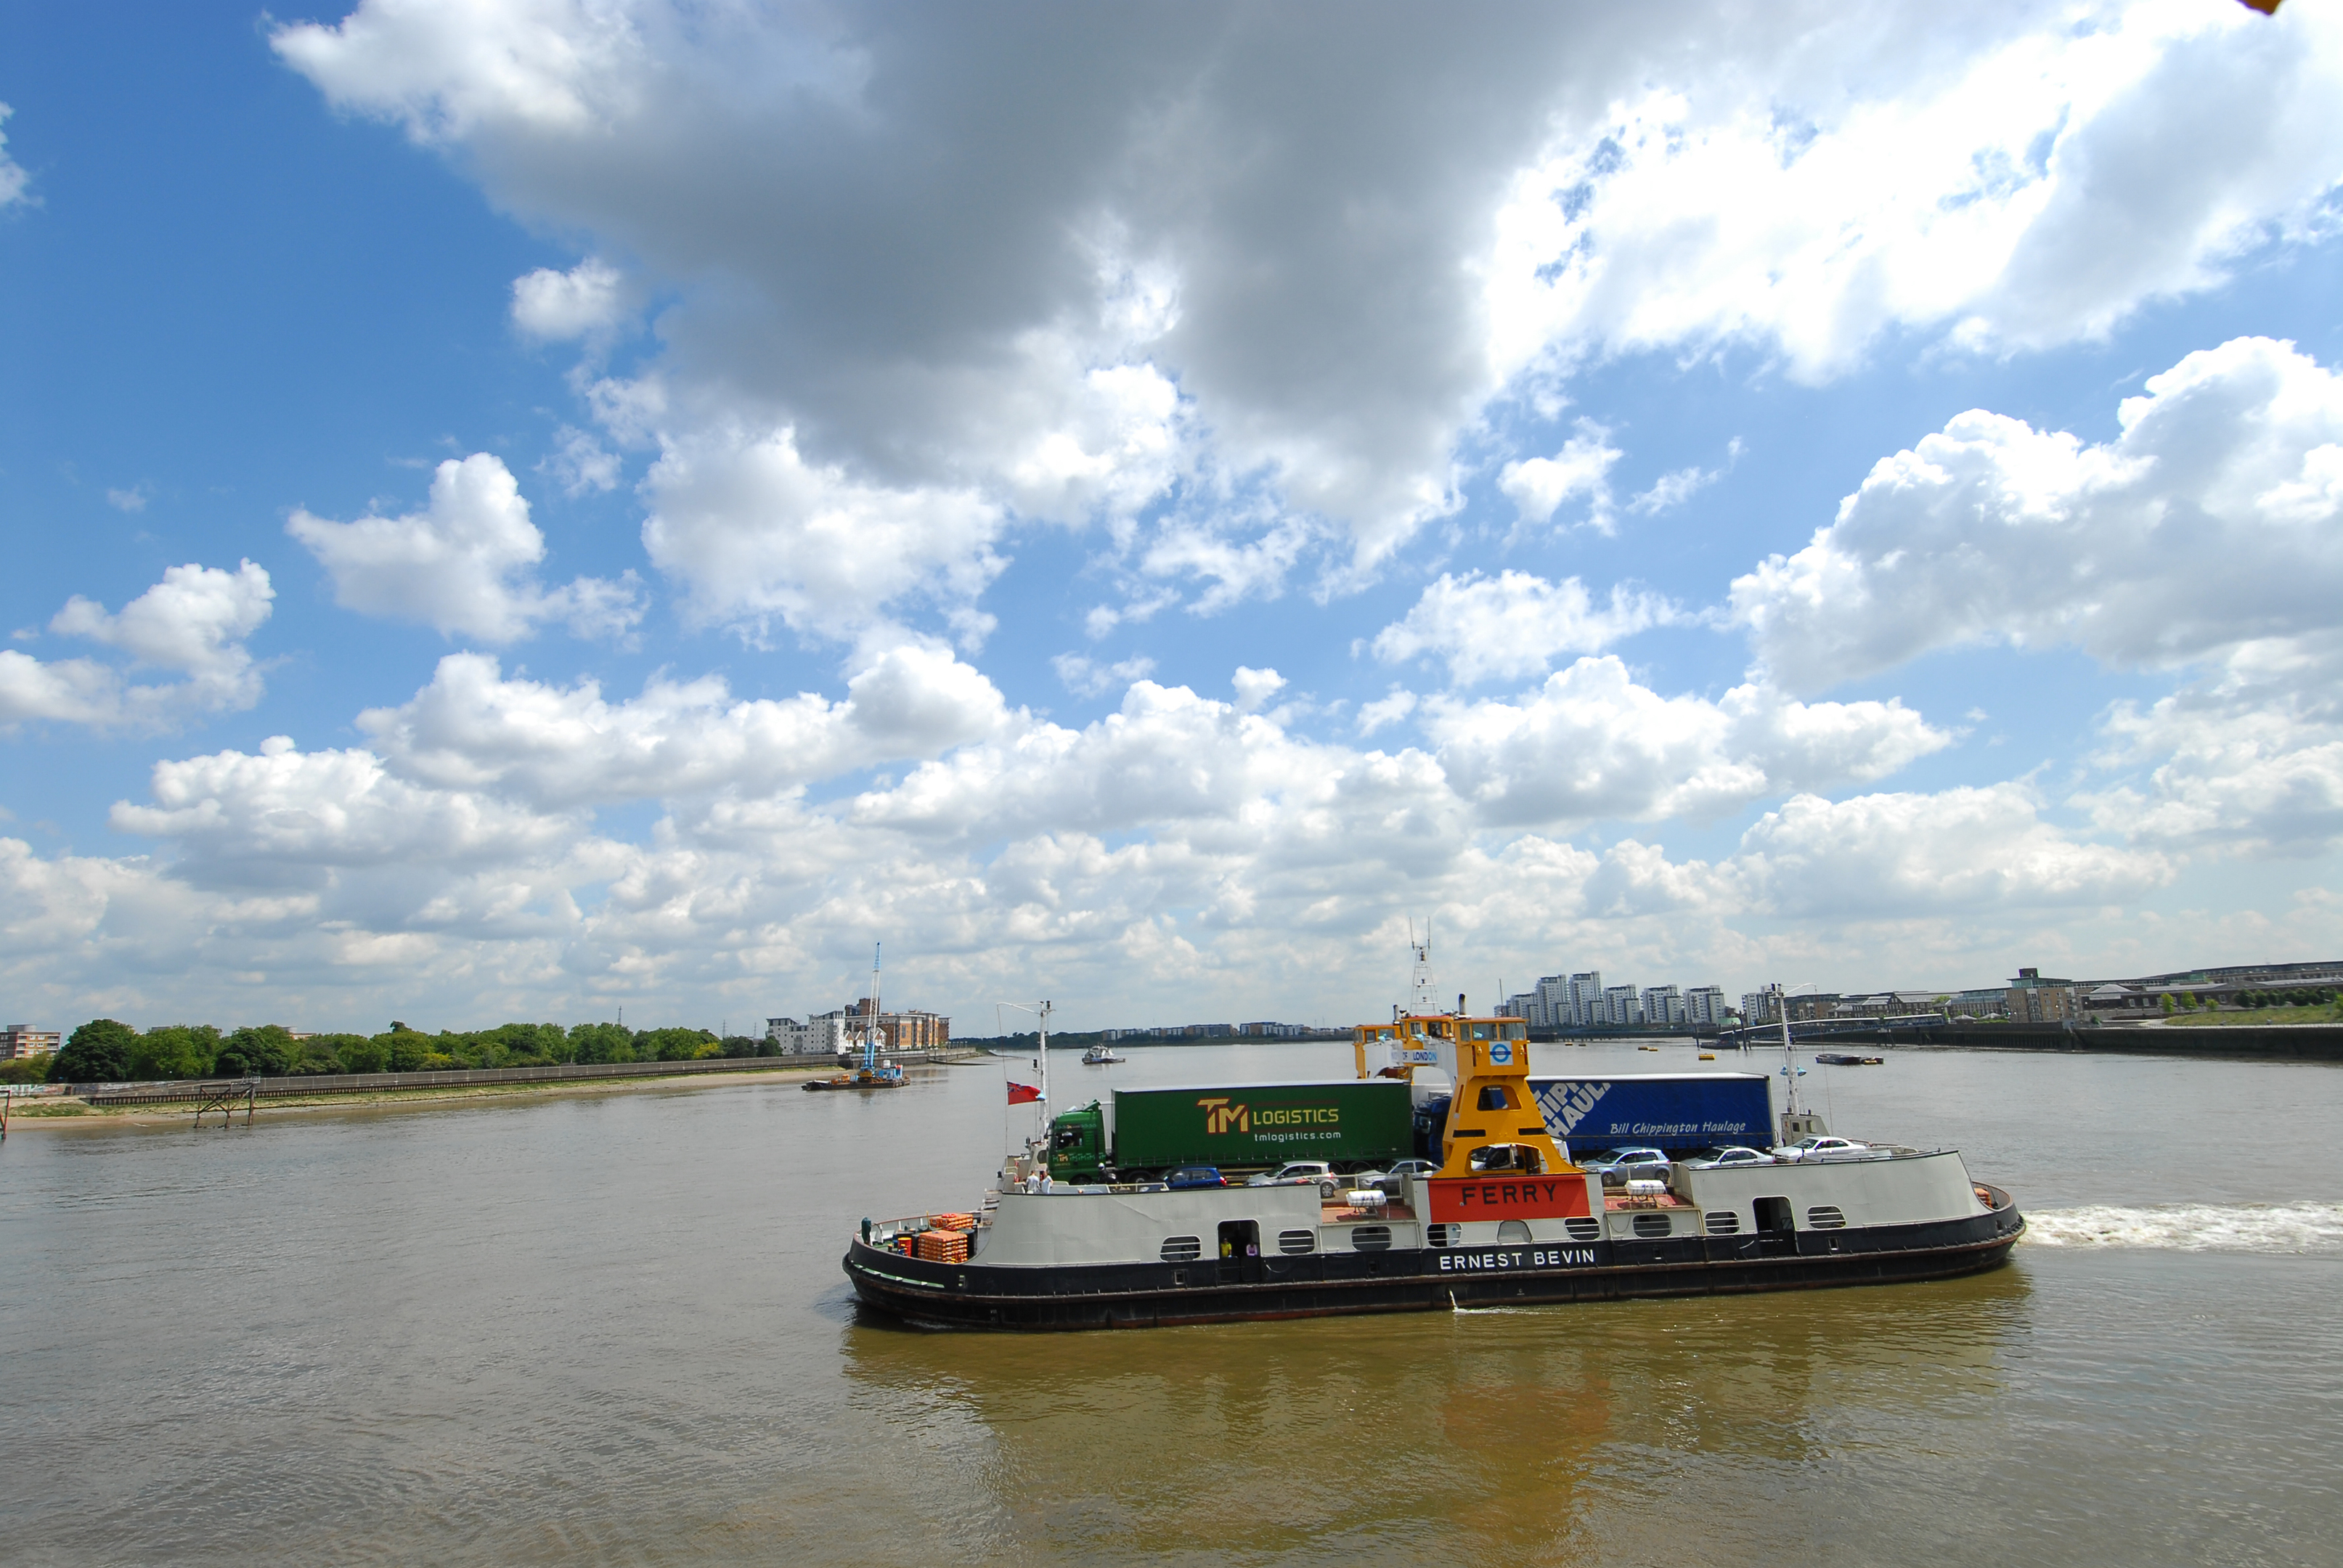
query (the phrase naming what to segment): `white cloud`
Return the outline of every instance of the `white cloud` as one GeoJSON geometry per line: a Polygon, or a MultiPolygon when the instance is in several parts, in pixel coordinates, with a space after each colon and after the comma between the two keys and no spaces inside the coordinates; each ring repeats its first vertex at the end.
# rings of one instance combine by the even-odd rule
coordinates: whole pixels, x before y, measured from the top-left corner
{"type": "MultiPolygon", "coordinates": [[[[1270,492],[1252,540],[1179,534],[1157,563],[1248,587],[1296,564],[1275,518],[1316,518],[1312,548],[1349,548],[1353,582],[1460,498],[1457,443],[1501,399],[1593,354],[1755,343],[1809,378],[1835,375],[1897,327],[1966,344],[2049,344],[2099,332],[2141,302],[2216,284],[2242,246],[2316,228],[2318,203],[2343,174],[2335,18],[2299,5],[2274,20],[2183,2],[1879,17],[1820,8],[1357,19],[1337,67],[1312,15],[1267,11],[1097,16],[1084,29],[936,15],[900,29],[864,14],[686,8],[651,0],[368,0],[338,24],[277,26],[274,46],[340,107],[390,118],[460,159],[508,209],[639,261],[647,284],[678,291],[656,367],[694,412],[671,431],[789,428],[810,466],[876,492],[947,494],[1030,517],[1130,516],[1194,474],[1244,476],[1270,492]]],[[[1561,457],[1533,457],[1512,477],[1529,516],[1592,491],[1561,457]]],[[[546,325],[568,331],[588,316],[548,308],[546,325]]]]}
{"type": "Polygon", "coordinates": [[[1443,658],[1456,684],[1542,674],[1558,654],[1595,652],[1650,627],[1669,624],[1684,618],[1665,598],[1614,586],[1607,607],[1596,608],[1582,580],[1574,577],[1554,584],[1531,574],[1507,570],[1491,579],[1471,572],[1460,579],[1444,573],[1423,592],[1406,617],[1379,631],[1371,647],[1378,658],[1391,664],[1427,655],[1443,658]]]}
{"type": "Polygon", "coordinates": [[[735,699],[721,678],[710,675],[682,683],[656,676],[638,697],[612,704],[591,679],[568,688],[504,676],[495,659],[468,652],[443,657],[431,682],[404,706],[365,711],[357,720],[393,774],[437,788],[500,792],[542,809],[729,790],[780,794],[880,761],[929,757],[1002,730],[1011,721],[999,692],[983,676],[941,649],[902,644],[876,655],[850,678],[846,700],[834,703],[809,692],[785,700],[735,699]]]}
{"type": "Polygon", "coordinates": [[[1151,673],[1157,661],[1144,655],[1104,665],[1087,657],[1069,652],[1052,656],[1051,666],[1067,689],[1079,697],[1096,697],[1118,686],[1125,686],[1151,673]]]}
{"type": "Polygon", "coordinates": [[[1704,347],[1739,339],[1779,351],[1795,376],[1819,381],[1852,367],[1879,335],[1899,326],[1982,346],[2037,346],[2098,335],[2145,302],[2213,286],[2238,255],[2276,232],[2309,233],[2343,168],[2343,55],[2335,15],[2301,7],[2276,23],[2227,8],[2171,3],[1964,15],[1957,35],[1848,18],[1839,26],[1810,27],[1790,53],[1764,61],[1728,22],[1715,76],[1668,71],[1623,91],[1600,126],[1567,129],[1545,159],[1523,173],[1504,213],[1492,283],[1493,356],[1524,366],[1543,355],[1704,347]]]}
{"type": "MultiPolygon", "coordinates": [[[[1653,515],[1680,506],[1695,493],[1722,478],[1724,471],[1704,469],[1694,466],[1663,474],[1647,490],[1637,493],[1628,503],[1628,510],[1644,515],[1653,515]]],[[[1738,456],[1739,443],[1733,442],[1735,455],[1738,456]]]]}
{"type": "Polygon", "coordinates": [[[546,850],[565,838],[568,823],[480,794],[437,790],[388,774],[379,759],[361,749],[302,753],[287,737],[274,737],[255,756],[234,750],[155,765],[149,807],[117,801],[109,820],[120,831],[174,840],[209,880],[236,882],[289,878],[314,886],[330,869],[360,866],[455,865],[468,869],[546,850]]]}
{"type": "Polygon", "coordinates": [[[626,276],[598,257],[589,257],[567,272],[540,267],[513,281],[511,316],[518,329],[545,342],[601,337],[618,325],[633,307],[626,276]]]}
{"type": "Polygon", "coordinates": [[[130,655],[132,667],[181,671],[187,678],[167,685],[129,685],[117,668],[85,658],[45,662],[13,650],[0,650],[0,726],[43,719],[96,727],[166,728],[191,713],[248,709],[259,699],[264,683],[245,642],[269,617],[274,594],[266,570],[246,559],[235,572],[192,563],[166,569],[162,580],[114,613],[83,597],[74,596],[49,623],[52,633],[93,640],[130,655]]]}
{"type": "Polygon", "coordinates": [[[1241,666],[1233,673],[1232,683],[1236,695],[1236,708],[1240,713],[1254,713],[1262,710],[1272,698],[1291,683],[1274,668],[1256,668],[1241,666]]]}
{"type": "Polygon", "coordinates": [[[2121,668],[2171,667],[2258,638],[2303,635],[2332,627],[2343,574],[2343,380],[2286,344],[2245,337],[2189,356],[2121,405],[2118,438],[2097,446],[1981,410],[1961,415],[1912,449],[1884,460],[1803,551],[1772,558],[1732,585],[1732,605],[1771,670],[1793,689],[1812,689],[1885,668],[1933,648],[1997,640],[2035,648],[2068,644],[2121,668]]]}
{"type": "Polygon", "coordinates": [[[1717,703],[1691,694],[1668,699],[1635,682],[1619,658],[1583,658],[1519,701],[1434,699],[1425,705],[1423,725],[1456,786],[1490,825],[1578,825],[1604,819],[1712,819],[1771,795],[1841,781],[1876,779],[1950,742],[1899,701],[1806,704],[1755,683],[1734,688],[1717,703]]]}
{"type": "Polygon", "coordinates": [[[565,425],[555,432],[555,448],[538,466],[538,470],[552,477],[572,498],[592,492],[606,492],[616,488],[623,473],[620,457],[604,448],[590,433],[565,425]]]}
{"type": "Polygon", "coordinates": [[[1395,688],[1384,697],[1362,704],[1356,730],[1363,737],[1372,736],[1379,730],[1405,719],[1416,709],[1420,700],[1414,693],[1395,688]]]}
{"type": "Polygon", "coordinates": [[[1000,510],[968,492],[885,489],[854,483],[839,468],[809,465],[800,457],[793,432],[786,428],[759,435],[733,431],[669,442],[645,483],[654,511],[643,528],[643,542],[655,565],[687,586],[694,613],[708,621],[759,620],[775,614],[799,634],[846,640],[889,618],[900,602],[919,598],[941,608],[966,641],[980,639],[991,622],[974,608],[977,596],[1007,564],[992,548],[1003,523],[1000,510]]]}
{"type": "Polygon", "coordinates": [[[631,571],[616,581],[583,576],[558,588],[546,589],[528,570],[545,557],[545,543],[513,477],[498,457],[484,453],[438,465],[426,510],[394,518],[372,515],[345,525],[296,509],[286,530],[310,550],[334,578],[337,603],[362,613],[422,622],[442,632],[502,644],[528,635],[546,621],[566,622],[578,637],[623,636],[641,618],[642,608],[631,571]]]}
{"type": "Polygon", "coordinates": [[[2174,869],[2161,854],[2078,841],[2039,819],[2037,800],[2027,788],[2015,783],[1923,794],[1870,795],[1836,803],[1801,794],[1767,814],[1745,833],[1731,869],[1756,907],[1777,913],[1840,919],[2012,907],[2042,908],[2128,901],[2169,881],[2174,869]]]}
{"type": "Polygon", "coordinates": [[[1581,495],[1590,499],[1589,523],[1602,532],[1611,532],[1614,521],[1608,474],[1624,454],[1609,444],[1610,430],[1594,420],[1579,419],[1576,432],[1554,458],[1538,457],[1506,464],[1500,473],[1499,488],[1513,500],[1522,521],[1547,525],[1563,503],[1581,495]]]}
{"type": "MultiPolygon", "coordinates": [[[[6,154],[6,135],[0,130],[0,209],[27,199],[25,193],[30,176],[6,154]]],[[[14,112],[10,106],[0,102],[0,126],[4,126],[14,112]]]]}
{"type": "Polygon", "coordinates": [[[107,502],[120,511],[134,515],[144,511],[148,504],[148,498],[143,486],[135,486],[128,488],[108,488],[106,493],[107,502]]]}

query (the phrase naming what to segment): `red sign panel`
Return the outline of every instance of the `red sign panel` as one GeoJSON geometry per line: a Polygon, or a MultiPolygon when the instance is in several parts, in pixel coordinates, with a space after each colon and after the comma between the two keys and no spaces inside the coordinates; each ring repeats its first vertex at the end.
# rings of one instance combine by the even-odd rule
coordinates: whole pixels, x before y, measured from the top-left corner
{"type": "Polygon", "coordinates": [[[1420,1182],[1428,1191],[1428,1219],[1437,1222],[1512,1219],[1584,1217],[1591,1214],[1587,1177],[1574,1174],[1547,1177],[1431,1178],[1420,1182]]]}

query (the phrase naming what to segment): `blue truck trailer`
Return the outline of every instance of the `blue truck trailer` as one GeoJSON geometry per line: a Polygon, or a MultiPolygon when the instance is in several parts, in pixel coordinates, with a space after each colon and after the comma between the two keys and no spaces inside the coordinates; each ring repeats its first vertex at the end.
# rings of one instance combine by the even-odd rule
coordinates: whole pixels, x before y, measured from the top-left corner
{"type": "Polygon", "coordinates": [[[1629,1144],[1654,1146],[1674,1153],[1708,1146],[1736,1144],[1765,1148],[1775,1142],[1769,1076],[1755,1072],[1649,1073],[1549,1077],[1534,1075],[1528,1081],[1551,1134],[1586,1152],[1629,1144]]]}
{"type": "MultiPolygon", "coordinates": [[[[1528,1081],[1550,1133],[1576,1152],[1591,1153],[1627,1145],[1653,1146],[1674,1154],[1715,1145],[1738,1144],[1764,1149],[1775,1142],[1768,1074],[1755,1072],[1589,1074],[1566,1076],[1532,1075],[1528,1081]]],[[[1415,1134],[1418,1153],[1435,1158],[1450,1101],[1447,1094],[1428,1095],[1417,1107],[1415,1134]]]]}

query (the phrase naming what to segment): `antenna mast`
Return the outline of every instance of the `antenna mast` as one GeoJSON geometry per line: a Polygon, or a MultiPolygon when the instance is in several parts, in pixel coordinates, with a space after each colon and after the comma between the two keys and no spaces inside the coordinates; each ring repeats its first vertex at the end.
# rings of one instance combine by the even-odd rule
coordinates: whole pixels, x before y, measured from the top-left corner
{"type": "Polygon", "coordinates": [[[1410,1011],[1417,1016],[1428,1016],[1439,1010],[1433,994],[1433,982],[1431,966],[1432,939],[1432,919],[1427,915],[1422,938],[1417,940],[1412,917],[1410,920],[1410,940],[1413,956],[1410,1011]]]}

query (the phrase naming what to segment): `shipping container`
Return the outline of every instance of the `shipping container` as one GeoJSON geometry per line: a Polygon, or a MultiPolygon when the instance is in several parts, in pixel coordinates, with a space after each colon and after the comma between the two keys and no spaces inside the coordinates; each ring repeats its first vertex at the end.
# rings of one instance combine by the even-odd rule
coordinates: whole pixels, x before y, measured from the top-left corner
{"type": "Polygon", "coordinates": [[[1754,1072],[1589,1075],[1564,1077],[1534,1075],[1529,1082],[1552,1136],[1568,1142],[1575,1155],[1631,1144],[1655,1146],[1674,1153],[1713,1145],[1771,1146],[1775,1141],[1768,1075],[1754,1072]]]}
{"type": "Polygon", "coordinates": [[[1115,1091],[1109,1107],[1095,1103],[1059,1116],[1052,1123],[1052,1168],[1061,1179],[1082,1181],[1102,1174],[1155,1174],[1182,1164],[1205,1164],[1237,1172],[1271,1168],[1293,1160],[1323,1160],[1347,1171],[1383,1165],[1412,1151],[1410,1086],[1397,1080],[1343,1081],[1318,1083],[1213,1085],[1115,1091]]]}

